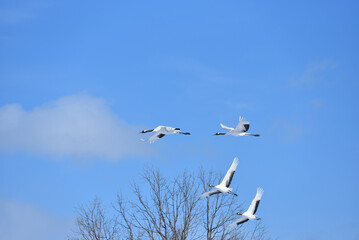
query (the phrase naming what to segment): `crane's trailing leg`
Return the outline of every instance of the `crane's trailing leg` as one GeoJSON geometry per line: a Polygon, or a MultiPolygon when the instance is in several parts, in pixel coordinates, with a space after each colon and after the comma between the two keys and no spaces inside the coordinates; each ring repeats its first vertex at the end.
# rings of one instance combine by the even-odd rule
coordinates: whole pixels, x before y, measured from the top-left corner
{"type": "Polygon", "coordinates": [[[190,135],[190,133],[188,132],[178,132],[179,134],[190,135]]]}

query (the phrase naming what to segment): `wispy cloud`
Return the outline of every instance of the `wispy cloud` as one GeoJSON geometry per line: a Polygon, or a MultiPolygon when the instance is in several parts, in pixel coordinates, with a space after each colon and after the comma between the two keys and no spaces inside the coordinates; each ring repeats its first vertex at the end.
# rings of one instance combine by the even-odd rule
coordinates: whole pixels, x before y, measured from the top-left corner
{"type": "Polygon", "coordinates": [[[33,14],[29,11],[17,9],[0,9],[0,24],[4,24],[7,25],[12,24],[16,24],[24,21],[33,17],[33,14]]]}
{"type": "Polygon", "coordinates": [[[85,95],[68,96],[36,108],[30,111],[25,111],[21,105],[15,104],[7,105],[0,107],[0,151],[24,151],[37,154],[42,154],[57,157],[67,156],[81,158],[92,158],[119,159],[126,156],[136,156],[146,154],[150,152],[149,146],[139,141],[137,134],[139,127],[133,126],[118,118],[111,110],[103,99],[95,98],[85,95]]]}
{"type": "Polygon", "coordinates": [[[283,118],[277,118],[273,123],[269,130],[269,133],[277,137],[278,142],[285,144],[291,144],[302,136],[304,132],[301,126],[296,125],[288,121],[287,119],[283,118]]]}
{"type": "Polygon", "coordinates": [[[291,78],[290,80],[290,84],[292,87],[301,88],[309,88],[313,87],[317,84],[322,83],[326,81],[325,74],[328,70],[330,70],[335,69],[338,65],[338,64],[330,60],[325,60],[313,63],[312,63],[308,65],[303,74],[298,77],[291,78]]]}
{"type": "Polygon", "coordinates": [[[227,100],[222,102],[224,103],[222,104],[224,104],[232,109],[239,111],[242,110],[247,110],[252,108],[252,105],[246,102],[235,102],[227,100]]]}
{"type": "Polygon", "coordinates": [[[46,240],[50,239],[55,240],[65,239],[71,232],[71,228],[73,224],[73,220],[66,218],[60,217],[37,208],[27,203],[18,200],[0,198],[0,235],[2,239],[15,240],[22,240],[26,239],[31,240],[46,240]]]}
{"type": "Polygon", "coordinates": [[[322,107],[324,104],[324,100],[320,98],[315,98],[317,99],[313,99],[310,101],[310,105],[315,109],[318,109],[322,107]]]}
{"type": "MultiPolygon", "coordinates": [[[[224,85],[232,83],[236,81],[236,79],[214,68],[192,59],[178,58],[157,58],[151,63],[158,67],[170,69],[177,71],[181,73],[185,73],[193,76],[197,81],[218,84],[224,84],[224,85]]],[[[188,81],[193,82],[194,78],[188,81]]]]}
{"type": "Polygon", "coordinates": [[[37,0],[22,0],[18,1],[9,1],[4,3],[0,8],[0,24],[5,25],[12,25],[27,22],[31,19],[37,18],[43,11],[53,5],[53,1],[37,0]]]}

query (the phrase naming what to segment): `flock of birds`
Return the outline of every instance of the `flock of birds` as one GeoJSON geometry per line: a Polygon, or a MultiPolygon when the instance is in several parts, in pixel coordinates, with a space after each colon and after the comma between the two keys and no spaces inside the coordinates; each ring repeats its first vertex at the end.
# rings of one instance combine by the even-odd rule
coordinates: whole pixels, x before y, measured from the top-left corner
{"type": "MultiPolygon", "coordinates": [[[[232,188],[229,187],[232,181],[235,172],[239,162],[238,158],[234,158],[234,159],[224,178],[221,183],[215,186],[209,184],[208,186],[213,188],[213,189],[204,193],[199,196],[202,199],[217,194],[232,194],[238,196],[236,193],[232,192],[232,188]]],[[[262,188],[257,188],[257,192],[249,207],[247,211],[243,213],[237,213],[237,215],[241,215],[241,217],[229,225],[229,227],[233,227],[244,223],[250,220],[260,220],[261,218],[254,214],[256,213],[262,196],[264,192],[262,188]]],[[[249,122],[240,117],[238,125],[234,128],[225,126],[221,122],[220,126],[224,129],[229,131],[225,133],[218,132],[212,135],[221,135],[244,136],[254,136],[259,137],[259,134],[252,134],[247,132],[249,128],[249,122]]],[[[181,132],[180,128],[176,128],[163,126],[159,126],[153,129],[140,131],[140,134],[151,132],[156,132],[147,140],[141,139],[142,141],[146,141],[152,143],[168,134],[179,134],[190,135],[190,132],[181,132]]]]}
{"type": "MultiPolygon", "coordinates": [[[[243,119],[243,117],[239,117],[239,122],[235,128],[230,127],[226,126],[221,123],[220,126],[224,129],[229,131],[225,133],[218,132],[212,135],[222,135],[243,136],[254,136],[258,137],[261,135],[257,134],[252,134],[247,132],[249,128],[249,122],[243,119]]],[[[179,134],[190,135],[190,133],[188,132],[181,132],[180,128],[176,128],[164,126],[158,126],[156,128],[139,132],[141,134],[151,132],[155,132],[148,140],[142,139],[140,140],[145,141],[152,143],[168,134],[179,134]]]]}
{"type": "MultiPolygon", "coordinates": [[[[231,183],[239,161],[238,158],[234,158],[232,165],[231,165],[222,181],[219,185],[213,186],[214,185],[209,185],[209,187],[213,187],[213,189],[204,193],[200,195],[200,199],[201,198],[209,197],[216,194],[224,193],[231,194],[238,196],[236,193],[232,192],[232,188],[229,188],[229,187],[231,183]]],[[[247,211],[242,214],[243,213],[237,213],[237,214],[242,216],[231,224],[228,226],[232,227],[236,226],[248,221],[249,220],[258,220],[262,219],[255,215],[256,212],[258,208],[261,198],[264,192],[262,188],[257,188],[257,192],[255,197],[252,201],[250,206],[247,211]]]]}

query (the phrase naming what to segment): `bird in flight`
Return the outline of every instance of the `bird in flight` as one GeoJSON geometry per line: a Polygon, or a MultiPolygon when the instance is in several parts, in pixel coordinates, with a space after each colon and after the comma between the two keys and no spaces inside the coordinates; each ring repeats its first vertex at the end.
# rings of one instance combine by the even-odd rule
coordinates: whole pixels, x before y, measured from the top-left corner
{"type": "Polygon", "coordinates": [[[236,156],[233,161],[224,178],[220,184],[216,186],[209,185],[209,187],[213,187],[215,188],[211,190],[206,192],[201,195],[200,196],[201,199],[207,197],[211,196],[215,194],[224,193],[230,193],[236,196],[238,196],[237,194],[232,192],[232,188],[229,188],[238,164],[239,162],[239,160],[236,156]]]}
{"type": "Polygon", "coordinates": [[[147,141],[151,143],[152,143],[168,134],[174,134],[176,133],[180,134],[189,135],[191,134],[188,132],[182,132],[181,133],[180,128],[176,128],[163,126],[159,126],[155,128],[150,130],[144,130],[138,133],[141,133],[139,134],[150,132],[155,132],[148,140],[140,139],[143,141],[147,141]]]}
{"type": "Polygon", "coordinates": [[[218,132],[213,135],[225,135],[242,136],[246,136],[244,135],[250,136],[254,136],[258,137],[260,136],[259,134],[255,134],[247,133],[248,130],[250,125],[248,121],[244,120],[244,118],[243,117],[239,117],[239,121],[238,125],[234,128],[226,126],[221,123],[220,125],[223,129],[228,130],[230,130],[226,133],[222,133],[218,132]]]}
{"type": "Polygon", "coordinates": [[[233,227],[245,223],[243,222],[247,222],[249,220],[258,220],[262,219],[255,215],[255,213],[256,213],[262,196],[264,192],[262,188],[257,188],[257,192],[255,197],[252,201],[250,206],[247,211],[242,214],[240,213],[238,213],[236,214],[241,215],[241,217],[229,225],[229,227],[233,227]]]}

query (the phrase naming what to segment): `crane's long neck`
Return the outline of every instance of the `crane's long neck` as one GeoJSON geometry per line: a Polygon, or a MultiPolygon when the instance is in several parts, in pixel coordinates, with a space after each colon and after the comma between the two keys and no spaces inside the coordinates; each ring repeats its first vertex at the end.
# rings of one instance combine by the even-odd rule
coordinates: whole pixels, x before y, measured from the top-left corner
{"type": "Polygon", "coordinates": [[[144,130],[139,133],[144,133],[151,132],[155,129],[151,129],[149,130],[144,130]]]}

